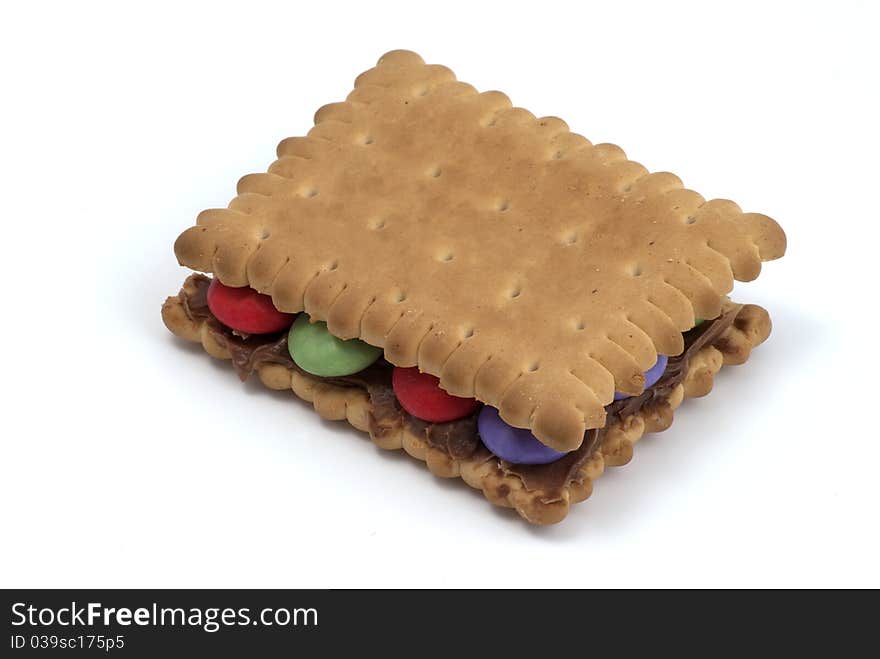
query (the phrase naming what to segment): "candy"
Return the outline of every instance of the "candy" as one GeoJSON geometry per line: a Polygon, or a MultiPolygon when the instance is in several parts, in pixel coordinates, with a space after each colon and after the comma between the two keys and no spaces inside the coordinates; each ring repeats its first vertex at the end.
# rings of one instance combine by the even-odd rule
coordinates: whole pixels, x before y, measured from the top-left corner
{"type": "Polygon", "coordinates": [[[506,423],[501,419],[497,409],[485,405],[478,416],[478,431],[484,445],[496,456],[514,464],[545,464],[556,461],[566,454],[552,449],[543,444],[527,429],[514,428],[506,423]]]}
{"type": "Polygon", "coordinates": [[[700,318],[696,318],[695,320],[694,327],[696,327],[702,324],[705,320],[700,318]]]}
{"type": "Polygon", "coordinates": [[[382,349],[368,344],[358,339],[342,340],[332,335],[324,322],[311,323],[307,314],[301,314],[296,320],[290,330],[288,338],[288,349],[293,360],[302,369],[314,375],[326,377],[333,377],[354,374],[368,367],[382,355],[382,349]]]}
{"type": "Polygon", "coordinates": [[[439,423],[460,419],[469,415],[477,409],[479,402],[472,398],[464,398],[453,396],[440,388],[438,378],[432,375],[420,372],[417,367],[403,368],[395,366],[392,376],[392,383],[395,394],[402,407],[413,416],[428,422],[439,423]]]}
{"type": "MultiPolygon", "coordinates": [[[[655,365],[650,369],[644,373],[645,379],[645,384],[644,388],[647,389],[655,384],[661,377],[665,371],[668,361],[667,355],[658,355],[655,365]]],[[[631,395],[615,392],[614,396],[614,400],[619,400],[630,397],[631,395]]]]}
{"type": "Polygon", "coordinates": [[[250,287],[229,287],[222,284],[218,279],[214,278],[211,282],[207,294],[207,304],[213,315],[224,325],[241,333],[252,334],[267,334],[281,331],[290,327],[295,315],[281,312],[274,305],[270,296],[259,293],[250,287]]]}

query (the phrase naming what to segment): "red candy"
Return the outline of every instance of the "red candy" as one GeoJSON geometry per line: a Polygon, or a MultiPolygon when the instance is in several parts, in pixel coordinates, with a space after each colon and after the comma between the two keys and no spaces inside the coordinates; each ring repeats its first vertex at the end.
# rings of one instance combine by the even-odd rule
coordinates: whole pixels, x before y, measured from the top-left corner
{"type": "Polygon", "coordinates": [[[468,416],[478,408],[479,402],[472,398],[462,398],[451,395],[440,388],[438,378],[426,373],[420,373],[417,367],[405,368],[395,367],[392,376],[392,383],[395,394],[402,407],[415,417],[430,422],[438,423],[456,420],[468,416]]]}
{"type": "Polygon", "coordinates": [[[208,307],[216,318],[226,326],[241,333],[252,334],[264,334],[277,332],[290,327],[296,314],[281,313],[274,305],[270,296],[261,294],[249,287],[234,288],[224,285],[215,277],[209,287],[207,295],[208,307]]]}

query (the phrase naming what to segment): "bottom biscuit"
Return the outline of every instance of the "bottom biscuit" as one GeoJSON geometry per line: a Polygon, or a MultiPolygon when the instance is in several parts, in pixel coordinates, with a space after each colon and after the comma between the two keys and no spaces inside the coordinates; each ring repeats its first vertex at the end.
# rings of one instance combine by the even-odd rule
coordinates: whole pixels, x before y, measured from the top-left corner
{"type": "Polygon", "coordinates": [[[589,498],[594,482],[607,466],[625,465],[632,458],[634,444],[647,432],[661,432],[671,425],[674,411],[685,398],[704,396],[712,389],[715,374],[724,365],[745,363],[752,349],[767,339],[772,326],[766,310],[755,305],[724,305],[730,320],[719,335],[692,352],[682,363],[679,381],[662,389],[662,395],[645,395],[643,405],[611,405],[607,426],[596,433],[591,450],[569,465],[568,471],[543,464],[540,470],[507,464],[480,446],[478,450],[462,450],[446,436],[445,443],[434,437],[431,426],[406,419],[389,393],[378,368],[359,378],[323,378],[301,371],[287,355],[286,336],[244,349],[248,341],[232,334],[211,315],[203,298],[209,280],[200,274],[189,276],[179,294],[168,298],[161,309],[163,319],[170,332],[189,341],[200,342],[207,353],[218,359],[231,359],[243,376],[255,370],[263,384],[274,390],[291,390],[300,398],[311,403],[320,416],[329,420],[347,420],[352,426],[369,434],[376,445],[384,449],[400,449],[425,462],[432,473],[443,478],[458,477],[482,492],[492,504],[513,508],[526,520],[539,525],[559,522],[567,515],[570,505],[589,498]],[[627,408],[639,408],[627,413],[627,408]]]}

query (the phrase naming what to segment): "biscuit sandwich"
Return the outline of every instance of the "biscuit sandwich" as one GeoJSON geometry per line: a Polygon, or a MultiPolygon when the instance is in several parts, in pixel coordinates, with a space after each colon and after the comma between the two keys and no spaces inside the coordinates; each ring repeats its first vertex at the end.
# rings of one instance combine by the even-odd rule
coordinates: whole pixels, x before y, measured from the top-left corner
{"type": "Polygon", "coordinates": [[[555,117],[537,118],[496,91],[480,93],[443,66],[425,64],[414,52],[392,51],[359,77],[346,100],[321,107],[307,136],[283,139],[268,172],[244,175],[228,208],[205,210],[173,247],[180,264],[195,271],[162,307],[164,323],[176,336],[201,343],[210,356],[230,360],[242,378],[255,374],[268,388],[293,391],[325,418],[346,420],[384,449],[403,449],[440,477],[460,477],[496,505],[511,507],[532,524],[562,521],[572,504],[586,499],[605,467],[626,464],[643,433],[666,430],[684,398],[706,395],[722,365],[742,364],[771,331],[765,309],[727,299],[735,281],[755,280],[764,261],[782,257],[786,237],[777,223],[763,214],[745,213],[731,200],[706,200],[668,172],[650,173],[612,144],[593,144],[555,117]]]}

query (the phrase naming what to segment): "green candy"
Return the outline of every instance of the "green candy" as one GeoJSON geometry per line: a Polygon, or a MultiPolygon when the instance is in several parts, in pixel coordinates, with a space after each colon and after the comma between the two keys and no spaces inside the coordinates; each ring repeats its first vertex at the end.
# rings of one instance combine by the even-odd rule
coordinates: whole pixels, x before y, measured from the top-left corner
{"type": "Polygon", "coordinates": [[[291,327],[288,337],[288,349],[293,360],[302,369],[314,375],[325,377],[343,376],[353,374],[361,371],[376,361],[382,354],[382,349],[368,344],[358,339],[342,340],[332,335],[324,322],[311,323],[308,316],[304,313],[299,315],[291,327]]]}
{"type": "Polygon", "coordinates": [[[696,327],[700,325],[704,322],[705,322],[704,319],[698,318],[695,319],[694,327],[696,327]]]}

